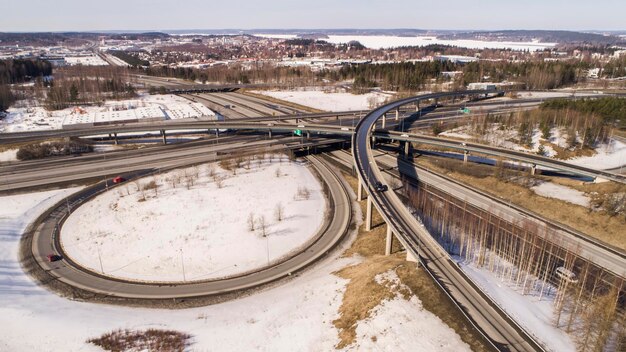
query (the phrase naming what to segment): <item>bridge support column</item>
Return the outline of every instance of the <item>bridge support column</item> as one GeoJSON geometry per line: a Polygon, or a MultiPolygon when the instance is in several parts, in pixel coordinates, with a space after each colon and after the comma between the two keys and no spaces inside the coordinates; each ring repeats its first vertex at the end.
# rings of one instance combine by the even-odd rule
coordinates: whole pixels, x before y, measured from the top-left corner
{"type": "Polygon", "coordinates": [[[405,141],[404,144],[404,152],[405,156],[408,156],[410,151],[411,145],[411,143],[409,141],[405,141]]]}
{"type": "Polygon", "coordinates": [[[118,141],[117,134],[116,132],[114,133],[113,134],[114,140],[114,144],[117,145],[118,145],[118,141]]]}
{"type": "Polygon", "coordinates": [[[387,114],[385,114],[387,113],[383,114],[382,119],[382,129],[385,129],[386,128],[386,124],[387,114]]]}
{"type": "Polygon", "coordinates": [[[395,114],[395,120],[397,121],[399,120],[400,110],[401,109],[397,108],[395,114]]]}
{"type": "Polygon", "coordinates": [[[466,163],[468,162],[469,151],[465,150],[464,149],[463,162],[466,163]]]}
{"type": "Polygon", "coordinates": [[[392,246],[393,242],[393,232],[391,227],[388,223],[387,226],[386,240],[385,251],[385,255],[390,255],[391,253],[392,246]]]}
{"type": "Polygon", "coordinates": [[[167,139],[165,130],[161,130],[162,140],[163,144],[167,144],[167,139]]]}
{"type": "Polygon", "coordinates": [[[370,197],[368,196],[367,200],[366,213],[365,230],[367,231],[371,231],[372,225],[372,197],[370,197]]]}
{"type": "Polygon", "coordinates": [[[536,173],[536,164],[532,164],[531,167],[531,175],[535,175],[536,173]]]}
{"type": "Polygon", "coordinates": [[[357,201],[359,201],[363,200],[363,187],[362,182],[359,176],[358,180],[357,193],[357,201]]]}
{"type": "Polygon", "coordinates": [[[306,135],[307,140],[311,139],[310,138],[310,132],[308,131],[307,130],[306,135]]]}
{"type": "Polygon", "coordinates": [[[268,130],[269,139],[273,138],[272,137],[272,130],[270,130],[272,129],[268,130]]]}

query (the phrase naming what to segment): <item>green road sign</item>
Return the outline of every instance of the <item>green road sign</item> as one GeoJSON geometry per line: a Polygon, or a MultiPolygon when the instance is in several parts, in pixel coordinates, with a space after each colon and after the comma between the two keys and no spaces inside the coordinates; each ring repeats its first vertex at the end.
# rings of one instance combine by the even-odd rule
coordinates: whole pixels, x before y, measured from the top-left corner
{"type": "Polygon", "coordinates": [[[468,108],[464,108],[463,111],[464,114],[469,114],[470,113],[470,109],[468,108]]]}
{"type": "Polygon", "coordinates": [[[302,131],[298,129],[293,131],[294,135],[301,136],[302,136],[302,131]]]}

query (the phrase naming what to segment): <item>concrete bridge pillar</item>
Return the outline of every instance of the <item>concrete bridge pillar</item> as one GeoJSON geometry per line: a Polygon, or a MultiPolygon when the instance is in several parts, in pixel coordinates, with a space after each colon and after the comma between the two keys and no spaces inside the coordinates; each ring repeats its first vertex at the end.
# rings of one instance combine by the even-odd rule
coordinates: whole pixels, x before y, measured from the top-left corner
{"type": "Polygon", "coordinates": [[[371,231],[372,225],[372,197],[370,197],[368,196],[367,200],[366,213],[365,230],[367,231],[371,231]]]}
{"type": "Polygon", "coordinates": [[[308,130],[306,133],[306,139],[309,140],[310,138],[310,133],[308,130]]]}
{"type": "Polygon", "coordinates": [[[531,175],[535,175],[536,173],[536,164],[532,164],[531,167],[531,175]]]}
{"type": "Polygon", "coordinates": [[[117,145],[118,145],[118,143],[117,132],[113,133],[114,140],[114,144],[117,145]]]}
{"type": "Polygon", "coordinates": [[[386,124],[387,114],[385,114],[387,113],[383,114],[382,119],[382,129],[385,129],[386,128],[386,124]]]}
{"type": "Polygon", "coordinates": [[[270,130],[272,129],[268,130],[269,139],[273,138],[272,137],[272,130],[270,130]]]}
{"type": "Polygon", "coordinates": [[[468,150],[464,150],[463,160],[465,164],[466,163],[468,162],[469,152],[468,150]]]}
{"type": "Polygon", "coordinates": [[[399,120],[400,110],[399,106],[396,110],[395,115],[395,120],[397,121],[399,120]]]}
{"type": "Polygon", "coordinates": [[[404,152],[405,156],[408,156],[410,151],[411,145],[411,143],[409,141],[405,141],[404,144],[404,152]]]}
{"type": "Polygon", "coordinates": [[[385,251],[385,255],[390,255],[391,253],[392,246],[393,242],[393,231],[390,225],[388,223],[387,226],[386,240],[385,251]]]}
{"type": "Polygon", "coordinates": [[[416,102],[415,108],[417,109],[414,111],[418,112],[420,110],[420,106],[419,102],[416,102]]]}
{"type": "Polygon", "coordinates": [[[357,197],[357,201],[359,201],[363,200],[363,194],[364,188],[361,180],[359,176],[358,182],[357,197]]]}
{"type": "Polygon", "coordinates": [[[160,131],[162,136],[162,141],[164,145],[167,144],[167,139],[165,130],[162,130],[160,131]]]}

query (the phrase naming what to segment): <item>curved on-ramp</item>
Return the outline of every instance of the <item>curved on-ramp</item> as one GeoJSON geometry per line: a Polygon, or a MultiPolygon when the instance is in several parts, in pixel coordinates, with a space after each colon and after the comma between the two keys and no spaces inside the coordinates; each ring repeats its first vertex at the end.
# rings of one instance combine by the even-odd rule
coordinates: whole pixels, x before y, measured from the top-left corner
{"type": "Polygon", "coordinates": [[[75,207],[103,191],[104,183],[93,186],[77,193],[58,203],[32,225],[33,231],[29,260],[34,260],[38,266],[50,276],[52,281],[58,281],[75,288],[102,296],[133,300],[134,304],[141,304],[141,300],[148,301],[184,298],[197,298],[228,294],[261,286],[292,275],[324,256],[342,239],[349,228],[352,213],[351,202],[346,187],[339,177],[328,165],[314,157],[308,157],[311,164],[320,176],[329,198],[331,212],[325,225],[311,241],[297,253],[269,266],[249,273],[222,279],[181,283],[167,283],[139,282],[108,277],[82,267],[66,258],[52,263],[47,261],[46,255],[51,252],[63,254],[58,235],[60,226],[68,213],[68,208],[75,207]]]}
{"type": "Polygon", "coordinates": [[[387,223],[407,250],[419,259],[425,269],[451,298],[469,320],[499,351],[542,351],[543,347],[498,306],[454,263],[446,252],[416,219],[393,191],[377,192],[375,186],[377,182],[385,182],[372,154],[371,143],[372,132],[378,119],[388,112],[400,106],[423,100],[474,94],[494,93],[496,91],[467,91],[461,92],[436,93],[403,99],[380,107],[372,111],[359,122],[352,140],[353,156],[359,175],[373,202],[387,223]]]}

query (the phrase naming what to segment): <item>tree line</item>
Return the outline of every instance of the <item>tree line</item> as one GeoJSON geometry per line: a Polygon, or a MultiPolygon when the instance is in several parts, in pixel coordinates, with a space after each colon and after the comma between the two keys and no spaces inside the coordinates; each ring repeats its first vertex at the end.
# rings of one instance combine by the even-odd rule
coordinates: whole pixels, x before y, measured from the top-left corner
{"type": "Polygon", "coordinates": [[[5,111],[15,102],[16,98],[9,86],[10,84],[27,82],[34,78],[40,79],[45,76],[50,76],[52,73],[52,66],[48,61],[38,60],[12,59],[0,60],[0,112],[5,111]]]}

